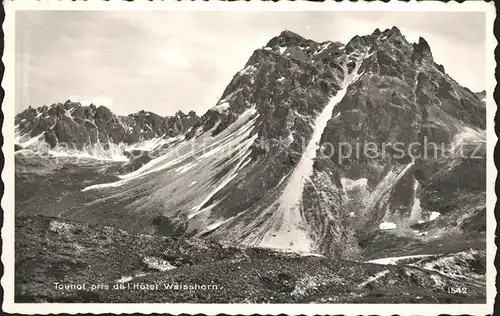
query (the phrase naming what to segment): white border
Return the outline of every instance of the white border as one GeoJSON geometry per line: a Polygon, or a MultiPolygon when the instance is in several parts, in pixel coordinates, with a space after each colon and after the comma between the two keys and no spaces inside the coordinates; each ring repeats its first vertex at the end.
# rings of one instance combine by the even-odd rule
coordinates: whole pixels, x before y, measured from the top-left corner
{"type": "Polygon", "coordinates": [[[321,3],[281,1],[277,3],[259,1],[230,3],[217,1],[201,2],[156,1],[152,2],[138,0],[134,2],[114,1],[109,2],[93,0],[75,2],[50,0],[31,1],[13,0],[3,0],[6,16],[3,26],[5,37],[3,62],[6,68],[2,85],[6,92],[2,108],[5,117],[2,132],[4,139],[3,151],[5,159],[4,169],[2,173],[5,189],[1,204],[4,211],[4,224],[2,228],[3,251],[1,259],[4,265],[4,273],[1,282],[4,292],[4,300],[2,308],[5,312],[28,314],[71,313],[144,313],[199,314],[215,315],[220,313],[233,314],[317,314],[389,314],[473,314],[477,315],[493,313],[493,304],[496,293],[495,282],[496,271],[493,263],[496,250],[494,239],[495,222],[494,209],[496,198],[494,187],[497,174],[493,159],[494,146],[497,140],[494,130],[494,119],[496,108],[492,93],[496,84],[494,73],[494,50],[497,44],[492,32],[495,15],[494,3],[468,1],[463,3],[419,2],[404,3],[392,1],[388,3],[370,2],[329,2],[321,3]],[[370,11],[464,11],[486,12],[487,55],[484,59],[488,66],[487,127],[487,289],[487,304],[482,304],[134,304],[104,304],[60,303],[56,304],[42,303],[14,303],[14,129],[14,93],[15,73],[13,68],[15,64],[14,17],[17,10],[95,10],[148,11],[152,10],[171,11],[370,11]]]}

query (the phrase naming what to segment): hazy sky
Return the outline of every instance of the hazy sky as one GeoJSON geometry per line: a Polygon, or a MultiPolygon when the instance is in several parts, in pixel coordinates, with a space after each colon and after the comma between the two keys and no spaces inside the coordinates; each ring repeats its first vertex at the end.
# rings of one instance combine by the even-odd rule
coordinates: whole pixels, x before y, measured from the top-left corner
{"type": "Polygon", "coordinates": [[[261,47],[285,28],[317,41],[334,40],[346,42],[354,36],[369,34],[376,28],[383,30],[396,24],[409,41],[417,41],[420,35],[429,42],[436,62],[443,64],[447,72],[459,82],[474,91],[485,90],[485,13],[390,12],[186,12],[23,11],[16,14],[16,113],[31,105],[35,107],[64,101],[69,99],[109,106],[115,113],[124,115],[144,109],[168,116],[180,109],[186,112],[192,109],[202,114],[216,103],[234,74],[242,68],[254,50],[261,47]]]}

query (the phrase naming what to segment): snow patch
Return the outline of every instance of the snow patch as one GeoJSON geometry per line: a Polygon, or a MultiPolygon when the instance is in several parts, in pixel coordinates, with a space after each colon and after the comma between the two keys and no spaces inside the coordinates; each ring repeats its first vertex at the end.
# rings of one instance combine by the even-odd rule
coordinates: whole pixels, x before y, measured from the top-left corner
{"type": "Polygon", "coordinates": [[[350,191],[357,188],[366,188],[367,186],[367,180],[366,178],[362,178],[355,180],[350,179],[346,178],[341,178],[341,183],[344,190],[345,191],[350,191]]]}
{"type": "Polygon", "coordinates": [[[119,279],[115,281],[118,283],[126,283],[134,279],[133,277],[129,276],[124,276],[119,279]]]}
{"type": "Polygon", "coordinates": [[[109,144],[109,148],[105,149],[101,144],[93,144],[95,145],[86,146],[81,150],[72,149],[64,147],[57,146],[52,149],[47,151],[48,154],[54,157],[69,158],[81,159],[96,160],[107,161],[126,162],[130,160],[123,154],[125,145],[121,144],[109,144]]]}
{"type": "Polygon", "coordinates": [[[154,269],[160,271],[169,271],[167,270],[175,269],[176,267],[172,265],[167,261],[156,257],[151,257],[147,256],[143,258],[143,262],[151,269],[154,269]]]}
{"type": "Polygon", "coordinates": [[[250,65],[238,72],[239,77],[240,76],[247,75],[251,75],[255,73],[257,70],[256,66],[250,65]]]}
{"type": "Polygon", "coordinates": [[[72,109],[66,110],[65,111],[64,115],[70,118],[72,122],[73,121],[74,123],[74,120],[72,116],[72,112],[76,109],[74,108],[70,108],[72,109]]]}
{"type": "MultiPolygon", "coordinates": [[[[222,200],[221,200],[213,202],[211,205],[210,205],[204,208],[200,208],[195,210],[195,212],[191,213],[186,217],[189,219],[190,219],[203,213],[209,212],[219,204],[222,200]]],[[[209,200],[205,200],[203,201],[207,201],[209,200]]],[[[212,194],[211,198],[213,196],[212,194]]],[[[200,205],[203,206],[203,204],[200,205]]]]}
{"type": "Polygon", "coordinates": [[[191,169],[196,165],[194,164],[189,163],[189,164],[184,165],[179,167],[174,170],[174,172],[181,173],[179,174],[184,173],[191,169]]]}
{"type": "Polygon", "coordinates": [[[379,229],[382,230],[396,229],[396,227],[397,227],[395,223],[391,222],[383,222],[379,225],[379,229]]]}
{"type": "Polygon", "coordinates": [[[412,224],[421,220],[421,214],[422,208],[421,210],[420,200],[417,196],[417,192],[419,185],[419,184],[418,180],[414,179],[413,196],[414,201],[412,207],[410,214],[409,221],[412,224]]]}
{"type": "Polygon", "coordinates": [[[332,43],[330,42],[328,42],[319,46],[319,51],[318,51],[312,56],[317,55],[321,53],[327,49],[329,48],[332,43]]]}
{"type": "Polygon", "coordinates": [[[388,274],[389,272],[389,270],[385,270],[376,274],[372,277],[369,278],[365,281],[358,285],[358,288],[362,288],[366,286],[366,285],[375,281],[388,274]]]}
{"type": "Polygon", "coordinates": [[[161,137],[154,138],[133,144],[126,148],[126,150],[131,151],[135,150],[142,151],[152,151],[159,147],[163,145],[169,144],[175,141],[181,140],[184,136],[179,136],[175,137],[166,139],[161,137]]]}
{"type": "Polygon", "coordinates": [[[441,214],[442,213],[438,212],[432,211],[430,217],[429,216],[429,221],[432,221],[438,218],[441,214]]]}
{"type": "Polygon", "coordinates": [[[202,236],[202,235],[212,231],[223,225],[228,222],[234,219],[234,217],[232,217],[225,220],[215,222],[209,225],[199,233],[195,236],[202,236]]]}
{"type": "Polygon", "coordinates": [[[431,257],[436,255],[430,254],[426,255],[414,255],[395,257],[391,257],[375,259],[367,261],[365,262],[367,263],[371,263],[383,265],[396,265],[399,261],[404,260],[419,258],[431,257]]]}
{"type": "Polygon", "coordinates": [[[220,113],[225,111],[229,109],[230,106],[229,102],[224,102],[212,108],[212,110],[216,111],[220,113]]]}

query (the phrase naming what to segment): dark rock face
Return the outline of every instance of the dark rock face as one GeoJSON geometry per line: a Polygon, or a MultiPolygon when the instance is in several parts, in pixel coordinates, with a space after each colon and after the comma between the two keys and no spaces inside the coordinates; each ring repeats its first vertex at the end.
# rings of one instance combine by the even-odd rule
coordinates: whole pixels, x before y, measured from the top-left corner
{"type": "MultiPolygon", "coordinates": [[[[377,145],[375,158],[363,154],[358,157],[354,154],[340,161],[336,155],[332,161],[342,177],[354,180],[364,178],[375,193],[379,189],[383,191],[372,204],[363,205],[359,222],[366,221],[362,228],[352,228],[360,232],[355,238],[364,242],[371,239],[378,230],[378,223],[384,220],[407,218],[411,222],[411,213],[416,199],[421,199],[423,211],[455,212],[456,216],[469,212],[478,205],[482,205],[485,191],[485,155],[478,159],[450,157],[433,158],[436,153],[426,144],[435,144],[447,148],[451,148],[467,127],[477,132],[475,140],[483,140],[486,121],[484,106],[471,91],[459,85],[445,73],[443,67],[434,63],[428,43],[422,37],[417,44],[409,44],[399,31],[394,28],[381,33],[375,32],[369,36],[354,38],[345,48],[354,51],[356,46],[370,45],[374,50],[374,54],[365,61],[365,72],[359,81],[349,87],[346,97],[336,106],[333,115],[323,135],[323,141],[335,144],[360,144],[361,153],[367,144],[377,145]],[[437,165],[443,167],[441,177],[454,179],[447,183],[440,183],[431,187],[428,181],[416,177],[419,172],[431,173],[436,172],[437,165]],[[399,144],[406,154],[411,152],[409,146],[414,146],[419,154],[415,159],[415,166],[405,169],[411,161],[410,157],[401,157],[397,151],[382,151],[384,144],[399,144]],[[463,188],[458,179],[465,179],[470,171],[482,174],[473,187],[463,188]],[[456,204],[437,207],[441,203],[465,195],[469,196],[456,204]],[[463,204],[468,199],[471,204],[463,204]]],[[[311,190],[311,201],[320,198],[316,190],[311,190]]],[[[397,226],[407,225],[404,221],[397,226]]]]}
{"type": "MultiPolygon", "coordinates": [[[[178,135],[174,124],[192,127],[175,151],[166,151],[163,164],[115,187],[111,186],[87,191],[82,199],[87,202],[106,194],[106,201],[88,206],[76,205],[60,210],[56,203],[45,208],[50,213],[77,220],[98,222],[141,232],[153,230],[158,234],[209,237],[217,238],[231,243],[286,248],[357,259],[371,253],[381,245],[406,253],[416,244],[428,243],[415,234],[414,225],[427,229],[429,235],[436,234],[436,242],[443,242],[460,234],[476,238],[473,230],[485,230],[485,150],[478,150],[479,158],[471,158],[472,150],[468,149],[464,157],[456,155],[463,145],[485,140],[486,108],[478,96],[455,81],[434,60],[428,43],[421,37],[418,43],[409,43],[397,27],[363,36],[356,36],[346,44],[328,41],[319,44],[286,30],[254,52],[243,69],[234,76],[216,105],[200,117],[179,113],[173,118],[162,118],[147,112],[117,118],[105,108],[71,106],[71,102],[35,110],[29,108],[15,119],[21,130],[30,131],[34,137],[44,131],[46,141],[52,144],[62,139],[76,143],[103,141],[133,143],[141,139],[178,135]],[[391,244],[379,228],[382,222],[395,222],[399,244],[391,244]],[[431,222],[431,212],[439,212],[442,216],[431,222]]],[[[295,282],[293,277],[274,275],[264,277],[264,284],[295,282]]],[[[150,158],[139,156],[138,161],[127,163],[126,171],[136,170],[150,158]]],[[[71,202],[76,196],[69,195],[64,198],[71,202]]]]}
{"type": "Polygon", "coordinates": [[[34,137],[44,134],[42,140],[44,140],[52,147],[63,143],[71,148],[80,149],[86,146],[99,144],[132,144],[142,141],[161,137],[168,138],[184,134],[193,126],[200,122],[200,118],[192,110],[188,115],[180,111],[171,117],[162,117],[154,113],[143,111],[125,116],[117,116],[104,106],[95,107],[95,105],[83,106],[79,103],[68,100],[64,103],[59,103],[37,108],[30,108],[16,115],[15,123],[18,127],[18,132],[22,135],[28,135],[34,137]]]}
{"type": "Polygon", "coordinates": [[[425,39],[421,37],[419,37],[419,42],[414,44],[414,52],[413,56],[415,60],[419,58],[425,59],[429,62],[433,62],[434,61],[432,55],[431,50],[429,45],[425,39]]]}

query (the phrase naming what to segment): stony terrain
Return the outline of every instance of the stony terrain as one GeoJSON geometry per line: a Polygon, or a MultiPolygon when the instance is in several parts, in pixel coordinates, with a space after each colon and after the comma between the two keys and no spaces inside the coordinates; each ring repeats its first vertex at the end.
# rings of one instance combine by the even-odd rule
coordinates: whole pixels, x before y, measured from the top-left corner
{"type": "Polygon", "coordinates": [[[295,254],[256,248],[234,248],[211,240],[164,237],[131,233],[113,228],[66,221],[58,219],[35,216],[16,218],[16,283],[15,298],[17,302],[186,302],[281,303],[285,302],[352,303],[362,302],[385,303],[479,303],[485,300],[484,286],[485,253],[469,252],[455,254],[398,265],[383,265],[295,254]],[[470,281],[454,272],[473,272],[477,279],[470,281]],[[192,289],[165,289],[165,285],[192,286],[192,289]],[[466,289],[464,293],[449,293],[459,289],[466,289]],[[455,264],[443,262],[457,260],[455,264]],[[194,288],[196,284],[207,288],[194,288]]]}

